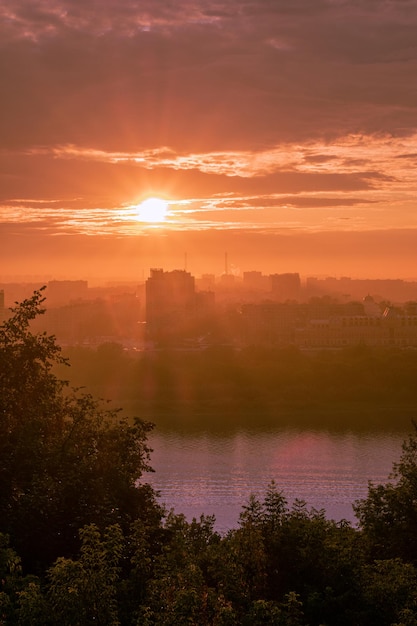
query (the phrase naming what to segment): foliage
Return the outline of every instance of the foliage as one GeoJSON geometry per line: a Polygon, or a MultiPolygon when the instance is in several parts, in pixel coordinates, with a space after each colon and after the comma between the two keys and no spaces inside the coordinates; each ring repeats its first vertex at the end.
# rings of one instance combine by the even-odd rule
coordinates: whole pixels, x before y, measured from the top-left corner
{"type": "Polygon", "coordinates": [[[411,616],[417,624],[417,572],[413,566],[398,559],[378,560],[365,567],[362,573],[363,592],[365,609],[364,616],[369,626],[378,626],[382,624],[391,624],[402,622],[406,615],[409,625],[411,616]]]}
{"type": "Polygon", "coordinates": [[[13,611],[13,601],[19,586],[21,570],[21,563],[20,559],[13,549],[10,547],[8,535],[0,533],[0,579],[1,583],[0,592],[0,625],[7,624],[13,611]]]}
{"type": "Polygon", "coordinates": [[[95,525],[89,525],[80,530],[80,535],[82,543],[80,556],[78,560],[59,558],[49,572],[48,598],[53,622],[70,626],[75,623],[84,624],[97,623],[115,626],[119,624],[117,600],[117,585],[120,573],[120,563],[124,546],[123,535],[118,525],[107,527],[104,532],[102,538],[98,529],[95,525]]]}
{"type": "Polygon", "coordinates": [[[101,528],[118,522],[125,530],[133,520],[148,513],[155,505],[154,495],[149,486],[137,484],[143,473],[148,470],[149,450],[145,441],[151,425],[138,419],[130,422],[89,395],[72,389],[54,374],[53,367],[66,362],[52,336],[31,333],[30,322],[43,312],[42,304],[44,299],[40,290],[12,310],[12,316],[0,328],[0,456],[1,460],[0,487],[0,531],[8,533],[27,567],[44,567],[60,556],[71,556],[79,547],[78,531],[86,524],[95,523],[101,528]]]}
{"type": "Polygon", "coordinates": [[[367,499],[355,503],[355,510],[362,529],[369,542],[369,548],[373,557],[380,559],[401,557],[404,561],[410,562],[417,566],[417,537],[416,533],[417,513],[417,427],[404,442],[402,448],[402,455],[400,461],[394,464],[390,480],[384,485],[377,485],[369,484],[367,499]]]}

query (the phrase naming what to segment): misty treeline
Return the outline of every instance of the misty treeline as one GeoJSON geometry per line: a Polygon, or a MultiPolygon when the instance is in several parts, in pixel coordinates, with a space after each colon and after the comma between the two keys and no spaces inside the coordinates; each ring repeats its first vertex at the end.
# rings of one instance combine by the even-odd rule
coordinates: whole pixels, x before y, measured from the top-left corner
{"type": "Polygon", "coordinates": [[[278,485],[270,483],[263,498],[249,495],[241,510],[238,526],[222,536],[215,531],[213,516],[204,516],[189,522],[180,512],[166,511],[143,475],[150,470],[150,452],[146,441],[152,425],[139,419],[128,419],[81,390],[74,389],[55,374],[54,367],[66,361],[52,336],[31,333],[30,321],[42,312],[42,290],[15,307],[12,316],[0,328],[0,624],[35,625],[192,625],[365,626],[417,626],[417,430],[404,442],[401,460],[394,466],[391,481],[384,485],[369,485],[367,498],[354,504],[358,525],[328,520],[323,510],[309,509],[305,502],[296,500],[290,507],[278,485]]]}
{"type": "Polygon", "coordinates": [[[297,348],[251,347],[240,350],[225,346],[213,347],[202,350],[164,350],[133,353],[125,350],[118,343],[106,343],[96,348],[76,346],[64,348],[71,362],[71,369],[58,369],[58,375],[64,375],[76,386],[83,385],[95,395],[115,401],[127,410],[145,416],[160,427],[213,427],[217,425],[248,426],[299,424],[338,427],[379,427],[408,428],[417,400],[417,350],[360,346],[333,350],[303,351],[297,348]]]}

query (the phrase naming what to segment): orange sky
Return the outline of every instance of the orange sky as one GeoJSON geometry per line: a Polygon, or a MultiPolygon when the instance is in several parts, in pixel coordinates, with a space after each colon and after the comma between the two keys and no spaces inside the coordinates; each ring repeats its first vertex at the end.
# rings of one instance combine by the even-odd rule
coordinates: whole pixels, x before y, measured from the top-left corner
{"type": "Polygon", "coordinates": [[[179,0],[175,3],[164,0],[2,0],[0,14],[0,278],[43,275],[53,278],[143,279],[152,265],[172,269],[185,266],[194,274],[223,272],[225,251],[235,273],[255,269],[267,272],[297,271],[304,275],[349,275],[357,277],[417,277],[417,43],[417,3],[413,0],[179,0]],[[169,201],[167,221],[158,225],[139,222],[136,205],[151,194],[169,201]]]}

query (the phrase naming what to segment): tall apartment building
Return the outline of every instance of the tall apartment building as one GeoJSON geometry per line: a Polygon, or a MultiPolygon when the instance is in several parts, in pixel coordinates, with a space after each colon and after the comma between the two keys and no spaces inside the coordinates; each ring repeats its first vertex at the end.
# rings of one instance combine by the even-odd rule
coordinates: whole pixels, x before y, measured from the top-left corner
{"type": "Polygon", "coordinates": [[[288,300],[294,300],[298,301],[300,299],[301,291],[301,284],[300,275],[297,273],[284,273],[282,274],[274,274],[270,275],[271,289],[273,299],[277,301],[284,302],[288,300]]]}
{"type": "Polygon", "coordinates": [[[243,274],[243,287],[248,290],[253,291],[267,291],[270,283],[269,277],[264,275],[259,271],[244,271],[243,274]]]}
{"type": "Polygon", "coordinates": [[[175,270],[166,272],[159,268],[152,268],[146,283],[146,322],[148,335],[152,338],[159,339],[164,339],[185,333],[190,330],[195,318],[195,306],[196,302],[195,291],[195,279],[190,273],[184,270],[175,270]]]}

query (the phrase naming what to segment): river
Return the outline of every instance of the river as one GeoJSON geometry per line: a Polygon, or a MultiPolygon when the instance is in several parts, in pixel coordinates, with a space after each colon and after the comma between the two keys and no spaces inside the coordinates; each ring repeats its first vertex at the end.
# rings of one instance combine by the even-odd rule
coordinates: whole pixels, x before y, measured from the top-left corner
{"type": "Polygon", "coordinates": [[[203,514],[214,514],[216,518],[215,529],[223,533],[238,525],[239,514],[252,493],[262,498],[269,483],[274,480],[291,505],[295,498],[304,499],[310,508],[325,509],[327,517],[336,520],[346,519],[355,523],[352,505],[355,500],[366,497],[369,480],[377,484],[387,481],[394,462],[400,459],[401,445],[407,433],[369,433],[317,431],[285,429],[276,431],[251,432],[243,431],[226,434],[196,434],[155,432],[149,437],[152,449],[151,464],[155,471],[145,477],[160,493],[160,499],[168,509],[174,508],[176,513],[182,513],[190,520],[203,514]]]}

